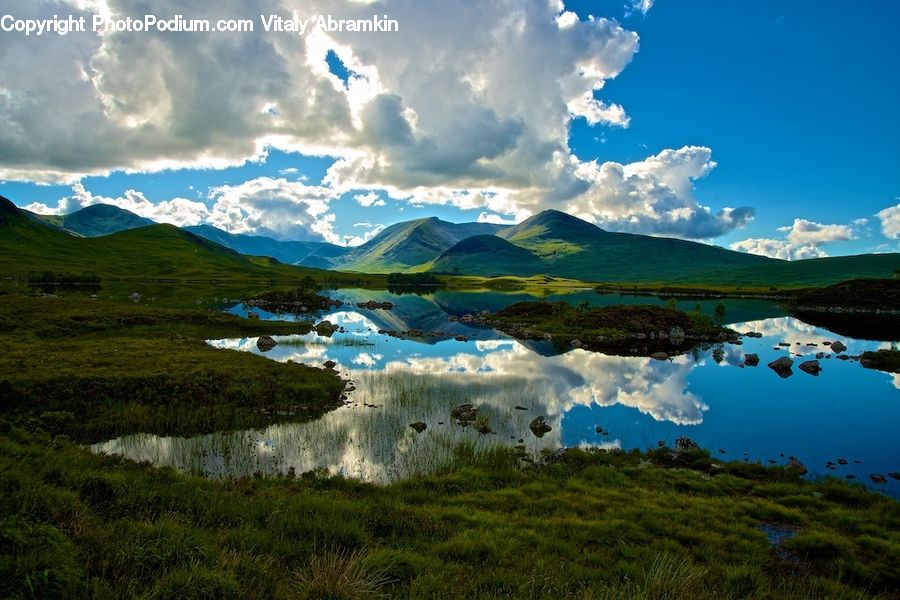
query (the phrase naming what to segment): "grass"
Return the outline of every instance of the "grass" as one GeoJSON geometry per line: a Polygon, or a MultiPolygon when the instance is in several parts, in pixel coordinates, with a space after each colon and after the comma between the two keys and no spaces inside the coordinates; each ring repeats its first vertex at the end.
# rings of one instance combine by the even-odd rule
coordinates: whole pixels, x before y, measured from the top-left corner
{"type": "Polygon", "coordinates": [[[882,349],[874,352],[868,351],[863,353],[860,358],[861,365],[868,368],[894,373],[900,373],[900,351],[893,349],[882,349]]]}
{"type": "Polygon", "coordinates": [[[444,472],[382,487],[319,475],[216,481],[88,453],[69,442],[12,428],[0,436],[0,499],[5,513],[0,532],[0,595],[7,597],[136,597],[140,594],[248,598],[358,598],[384,596],[402,598],[576,597],[581,598],[895,598],[900,580],[900,512],[895,501],[837,481],[810,484],[785,471],[748,465],[726,465],[713,477],[691,467],[661,468],[663,453],[649,455],[572,451],[543,468],[519,468],[512,453],[496,452],[486,458],[470,457],[444,472]],[[757,526],[768,523],[788,524],[800,531],[789,546],[797,561],[780,559],[757,526]]]}
{"type": "Polygon", "coordinates": [[[641,336],[642,343],[668,350],[673,346],[668,338],[670,331],[677,326],[683,331],[685,338],[694,341],[723,341],[735,333],[718,326],[708,317],[699,313],[688,313],[672,308],[649,305],[623,305],[603,307],[573,306],[564,302],[519,302],[489,316],[486,322],[513,336],[528,339],[546,339],[547,335],[557,344],[567,345],[577,338],[586,348],[609,349],[635,345],[635,336],[641,336]],[[659,331],[664,335],[657,339],[659,331]]]}
{"type": "Polygon", "coordinates": [[[189,434],[239,427],[262,426],[278,420],[305,420],[336,406],[343,384],[335,375],[305,365],[276,363],[258,356],[210,348],[203,340],[213,337],[307,333],[311,324],[248,321],[219,313],[194,310],[159,308],[78,298],[38,298],[9,294],[0,296],[0,405],[5,417],[32,430],[67,434],[85,442],[135,432],[189,434]]]}
{"type": "Polygon", "coordinates": [[[827,310],[836,307],[846,310],[874,312],[900,311],[900,279],[853,279],[827,287],[805,291],[796,295],[792,301],[793,305],[811,310],[827,310]]]}

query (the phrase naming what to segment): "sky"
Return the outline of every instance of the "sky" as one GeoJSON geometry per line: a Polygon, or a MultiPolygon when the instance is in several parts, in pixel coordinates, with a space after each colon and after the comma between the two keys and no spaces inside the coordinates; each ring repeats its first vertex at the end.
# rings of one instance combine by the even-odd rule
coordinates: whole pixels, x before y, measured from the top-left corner
{"type": "Polygon", "coordinates": [[[99,202],[114,204],[158,221],[184,225],[208,223],[232,232],[357,245],[395,222],[435,215],[451,221],[517,222],[544,209],[564,210],[608,230],[678,237],[786,259],[900,251],[900,101],[900,3],[877,0],[733,0],[502,0],[490,1],[385,0],[372,2],[341,0],[160,0],[0,0],[0,13],[20,20],[64,16],[138,17],[150,9],[158,18],[253,18],[255,32],[74,32],[64,36],[0,32],[0,193],[22,207],[42,213],[65,213],[99,202]],[[354,20],[384,14],[400,23],[397,32],[337,32],[311,26],[304,34],[262,31],[260,14],[303,18],[325,15],[354,20]]]}

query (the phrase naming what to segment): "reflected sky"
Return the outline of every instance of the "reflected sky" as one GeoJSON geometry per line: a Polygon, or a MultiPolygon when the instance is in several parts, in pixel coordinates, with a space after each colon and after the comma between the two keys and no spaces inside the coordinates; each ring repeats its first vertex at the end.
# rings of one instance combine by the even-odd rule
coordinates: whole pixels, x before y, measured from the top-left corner
{"type": "MultiPolygon", "coordinates": [[[[893,441],[900,418],[900,377],[863,369],[855,362],[822,357],[822,373],[816,378],[797,369],[798,363],[830,350],[823,342],[841,339],[851,355],[891,344],[848,339],[790,317],[778,316],[732,324],[738,332],[759,331],[763,338],[744,338],[744,343],[713,346],[664,361],[647,358],[610,356],[578,349],[555,355],[551,348],[533,348],[492,330],[449,322],[447,308],[434,297],[398,296],[367,291],[363,299],[390,300],[396,304],[395,311],[356,309],[353,296],[344,296],[350,304],[323,316],[347,330],[329,338],[316,335],[274,336],[279,345],[265,354],[256,347],[256,338],[209,340],[216,349],[257,353],[273,360],[298,362],[318,366],[331,359],[357,389],[349,393],[349,404],[309,423],[277,425],[264,429],[181,438],[136,434],[96,445],[93,449],[215,476],[300,472],[317,469],[378,482],[387,482],[440,469],[451,462],[455,448],[464,445],[482,449],[498,445],[521,445],[535,459],[542,449],[578,446],[645,448],[686,435],[725,459],[784,463],[789,455],[799,456],[815,474],[850,475],[869,485],[868,473],[900,471],[900,453],[893,441]],[[466,401],[476,405],[494,432],[485,435],[452,423],[450,409],[466,401]],[[784,380],[764,365],[784,354],[795,358],[794,375],[784,380]],[[437,334],[411,340],[376,333],[382,329],[415,329],[437,334]],[[533,435],[527,424],[541,414],[553,429],[541,439],[533,435]],[[743,367],[746,352],[760,355],[759,367],[743,367]],[[849,464],[828,472],[824,463],[846,457],[849,464]],[[424,421],[429,429],[417,434],[408,424],[424,421]],[[468,343],[452,339],[459,334],[468,335],[468,343]]],[[[467,313],[510,300],[505,295],[479,295],[459,303],[467,313]]],[[[777,309],[745,304],[734,310],[743,314],[779,314],[777,309]]],[[[878,488],[899,495],[899,481],[878,488]]],[[[231,312],[246,314],[246,307],[236,306],[231,312]]]]}

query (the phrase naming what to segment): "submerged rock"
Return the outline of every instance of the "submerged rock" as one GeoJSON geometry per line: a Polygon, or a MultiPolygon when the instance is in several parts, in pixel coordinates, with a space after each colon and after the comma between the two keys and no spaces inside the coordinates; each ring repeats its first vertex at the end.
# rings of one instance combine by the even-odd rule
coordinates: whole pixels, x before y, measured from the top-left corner
{"type": "Polygon", "coordinates": [[[265,335],[259,337],[257,341],[257,345],[258,349],[262,352],[267,352],[271,350],[278,345],[277,343],[271,336],[265,335]]]}
{"type": "Polygon", "coordinates": [[[455,418],[460,425],[467,425],[473,421],[477,415],[478,409],[471,404],[465,403],[451,409],[450,415],[454,420],[455,418]]]}
{"type": "Polygon", "coordinates": [[[667,353],[663,352],[656,352],[652,354],[651,353],[651,358],[655,360],[662,361],[666,361],[669,359],[669,355],[667,353]]]}
{"type": "Polygon", "coordinates": [[[758,365],[760,360],[758,355],[752,353],[744,355],[744,364],[751,367],[754,367],[758,365]]]}
{"type": "Polygon", "coordinates": [[[419,421],[421,422],[416,422],[409,425],[412,429],[414,429],[417,433],[421,433],[427,429],[427,424],[423,422],[419,421]]]}
{"type": "Polygon", "coordinates": [[[783,356],[767,364],[767,366],[783,378],[788,378],[793,374],[792,372],[793,360],[785,356],[783,356]]]}
{"type": "Polygon", "coordinates": [[[329,321],[325,320],[316,325],[315,326],[315,330],[318,335],[326,337],[331,337],[337,329],[337,327],[329,321]]]}
{"type": "Polygon", "coordinates": [[[839,341],[836,341],[831,344],[831,349],[836,353],[841,353],[847,350],[847,348],[843,343],[839,341]]]}
{"type": "Polygon", "coordinates": [[[814,376],[818,376],[822,369],[819,364],[818,360],[809,360],[811,361],[806,361],[800,364],[798,368],[801,370],[814,376]]]}
{"type": "Polygon", "coordinates": [[[529,424],[529,428],[536,437],[541,438],[543,437],[543,435],[553,430],[545,421],[545,416],[538,416],[529,424]]]}
{"type": "Polygon", "coordinates": [[[795,458],[791,458],[786,465],[786,469],[798,472],[801,475],[806,475],[808,472],[808,470],[802,462],[795,458]]]}
{"type": "Polygon", "coordinates": [[[879,484],[886,484],[887,480],[885,476],[880,474],[870,474],[870,478],[874,483],[879,484]]]}

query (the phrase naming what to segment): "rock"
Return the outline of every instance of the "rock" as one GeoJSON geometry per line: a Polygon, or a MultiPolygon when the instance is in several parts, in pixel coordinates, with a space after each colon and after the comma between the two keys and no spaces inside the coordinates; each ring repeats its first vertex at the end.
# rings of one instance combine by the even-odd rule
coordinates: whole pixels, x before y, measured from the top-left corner
{"type": "Polygon", "coordinates": [[[836,353],[840,353],[844,352],[848,349],[847,348],[843,343],[839,341],[836,341],[831,344],[831,349],[836,353]]]}
{"type": "Polygon", "coordinates": [[[870,474],[870,478],[874,483],[879,484],[886,484],[887,480],[885,476],[880,474],[870,474]]]}
{"type": "Polygon", "coordinates": [[[518,410],[523,411],[528,410],[526,407],[517,405],[517,406],[514,407],[514,410],[518,410]]]}
{"type": "Polygon", "coordinates": [[[786,469],[794,471],[801,475],[804,475],[808,473],[808,469],[806,468],[804,464],[797,459],[792,457],[786,465],[786,469]]]}
{"type": "Polygon", "coordinates": [[[476,418],[478,409],[468,402],[451,409],[450,416],[462,425],[467,425],[476,418]]]}
{"type": "Polygon", "coordinates": [[[407,336],[414,337],[424,337],[424,333],[422,330],[418,329],[412,329],[407,332],[407,336]]]}
{"type": "Polygon", "coordinates": [[[334,324],[327,320],[325,320],[314,326],[314,328],[317,334],[321,336],[327,337],[331,337],[337,328],[334,324]]]}
{"type": "Polygon", "coordinates": [[[778,374],[783,378],[788,378],[793,374],[791,368],[793,364],[793,360],[785,356],[783,356],[767,364],[767,366],[778,374]]]}
{"type": "Polygon", "coordinates": [[[698,444],[686,436],[682,436],[675,440],[675,446],[676,450],[681,451],[686,451],[699,448],[698,444]]]}
{"type": "Polygon", "coordinates": [[[454,322],[458,321],[458,317],[454,315],[449,315],[448,317],[448,321],[450,322],[454,322]]]}
{"type": "Polygon", "coordinates": [[[662,361],[666,361],[669,359],[669,355],[667,353],[663,352],[656,352],[652,354],[651,353],[651,358],[655,360],[662,361]]]}
{"type": "Polygon", "coordinates": [[[262,352],[267,352],[271,350],[278,345],[277,343],[271,336],[265,335],[259,337],[257,341],[257,345],[258,349],[262,352]]]}
{"type": "Polygon", "coordinates": [[[538,416],[530,423],[529,427],[530,429],[536,437],[541,438],[544,436],[543,435],[551,431],[552,429],[545,421],[545,416],[538,416]]]}
{"type": "Polygon", "coordinates": [[[784,342],[780,343],[779,342],[778,346],[783,347],[790,347],[790,343],[784,342]]]}
{"type": "Polygon", "coordinates": [[[847,465],[848,463],[848,461],[847,460],[843,458],[839,458],[837,461],[837,464],[842,465],[847,465]]]}
{"type": "Polygon", "coordinates": [[[888,478],[889,477],[896,480],[900,480],[900,472],[891,472],[889,473],[888,474],[888,478]]]}
{"type": "Polygon", "coordinates": [[[336,367],[337,363],[336,362],[332,360],[328,360],[323,363],[323,366],[327,369],[332,370],[336,367]]]}
{"type": "Polygon", "coordinates": [[[475,317],[471,314],[466,313],[468,314],[466,314],[459,318],[459,321],[465,324],[470,324],[475,321],[475,317]]]}
{"type": "Polygon", "coordinates": [[[572,348],[579,349],[583,347],[583,343],[579,340],[577,339],[573,339],[570,344],[572,348]]]}
{"type": "Polygon", "coordinates": [[[142,297],[140,293],[134,292],[129,297],[129,298],[132,302],[136,303],[140,302],[140,301],[142,297]]]}
{"type": "Polygon", "coordinates": [[[259,314],[256,313],[252,311],[248,311],[248,312],[247,316],[249,320],[259,320],[260,318],[259,314]]]}
{"type": "Polygon", "coordinates": [[[718,452],[723,455],[726,454],[726,450],[722,448],[719,448],[718,452]]]}
{"type": "Polygon", "coordinates": [[[824,358],[825,354],[822,352],[818,352],[815,356],[815,357],[817,360],[821,360],[824,358]]]}
{"type": "Polygon", "coordinates": [[[850,359],[851,358],[847,355],[845,354],[841,354],[834,357],[840,360],[846,361],[850,359]]]}
{"type": "Polygon", "coordinates": [[[409,425],[412,429],[414,429],[417,433],[421,433],[425,430],[427,429],[427,424],[423,422],[419,421],[421,422],[416,422],[409,425]]]}
{"type": "Polygon", "coordinates": [[[459,342],[466,342],[468,341],[468,337],[464,335],[456,335],[454,339],[459,342]]]}
{"type": "Polygon", "coordinates": [[[847,474],[846,476],[845,474],[845,478],[849,480],[853,480],[856,479],[856,475],[851,474],[847,474]]]}
{"type": "Polygon", "coordinates": [[[492,429],[486,421],[477,425],[475,430],[484,435],[492,433],[492,429]]]}
{"type": "Polygon", "coordinates": [[[746,354],[744,357],[744,364],[751,367],[756,367],[759,363],[759,356],[756,354],[746,354]]]}
{"type": "Polygon", "coordinates": [[[669,336],[670,340],[675,344],[679,344],[684,341],[685,337],[685,332],[681,327],[675,326],[670,329],[669,336]]]}
{"type": "Polygon", "coordinates": [[[811,361],[806,361],[800,364],[798,368],[803,371],[814,376],[818,376],[822,369],[819,364],[818,360],[809,360],[811,361]]]}

